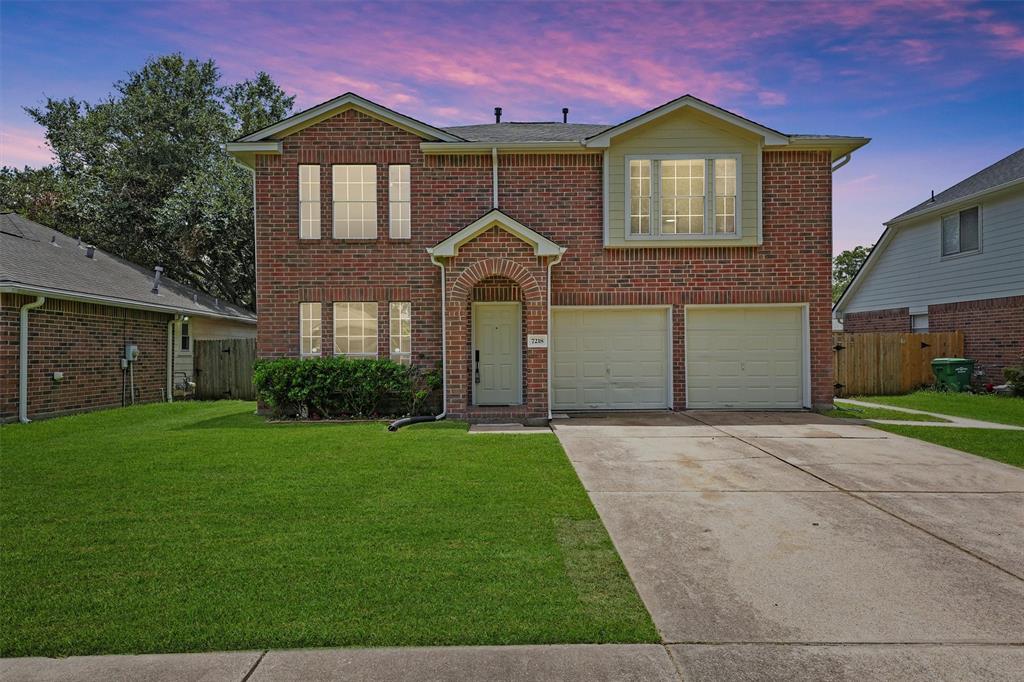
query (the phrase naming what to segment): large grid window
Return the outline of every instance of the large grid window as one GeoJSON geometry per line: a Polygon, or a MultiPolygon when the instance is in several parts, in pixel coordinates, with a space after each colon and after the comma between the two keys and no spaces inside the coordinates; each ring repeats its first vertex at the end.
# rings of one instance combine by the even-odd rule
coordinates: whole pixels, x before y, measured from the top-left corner
{"type": "Polygon", "coordinates": [[[377,320],[378,308],[377,303],[361,302],[334,302],[334,354],[358,357],[377,357],[377,320]]]}
{"type": "Polygon", "coordinates": [[[300,304],[300,355],[304,357],[321,355],[321,303],[305,302],[300,304]]]}
{"type": "Polygon", "coordinates": [[[736,211],[737,177],[736,159],[714,159],[715,234],[734,234],[736,230],[736,211]]]}
{"type": "Polygon", "coordinates": [[[332,170],[333,174],[333,237],[343,239],[375,239],[377,234],[376,173],[376,165],[335,165],[332,170]]]}
{"type": "Polygon", "coordinates": [[[942,255],[946,256],[980,251],[979,207],[975,206],[949,215],[943,216],[941,220],[942,232],[942,255]]]}
{"type": "Polygon", "coordinates": [[[665,160],[660,163],[661,191],[661,204],[660,225],[662,234],[702,234],[704,230],[705,206],[705,162],[701,160],[665,160]]]}
{"type": "Polygon", "coordinates": [[[739,207],[740,182],[738,172],[740,163],[738,155],[712,155],[707,157],[651,158],[628,158],[627,236],[634,238],[671,238],[730,237],[737,236],[740,222],[739,207]]]}
{"type": "Polygon", "coordinates": [[[651,235],[651,176],[652,161],[645,159],[631,160],[629,165],[631,197],[630,208],[630,230],[632,234],[641,235],[651,235]]]}
{"type": "Polygon", "coordinates": [[[390,356],[393,361],[405,364],[411,364],[411,304],[407,302],[391,302],[389,314],[390,336],[390,356]]]}
{"type": "Polygon", "coordinates": [[[319,239],[321,235],[320,170],[319,165],[299,165],[299,202],[300,224],[300,239],[319,239]]]}
{"type": "Polygon", "coordinates": [[[410,165],[390,165],[389,170],[389,230],[391,239],[408,239],[411,235],[411,221],[410,210],[411,206],[410,185],[410,165]]]}

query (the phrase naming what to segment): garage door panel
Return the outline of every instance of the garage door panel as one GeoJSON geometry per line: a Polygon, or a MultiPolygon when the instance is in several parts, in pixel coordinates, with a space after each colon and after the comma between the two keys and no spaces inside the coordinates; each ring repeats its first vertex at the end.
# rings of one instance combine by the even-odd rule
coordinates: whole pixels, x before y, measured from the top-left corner
{"type": "Polygon", "coordinates": [[[687,309],[686,331],[688,408],[730,407],[741,408],[795,408],[803,405],[803,350],[804,344],[803,311],[798,307],[745,308],[741,306],[727,306],[703,309],[696,305],[687,309]]]}
{"type": "Polygon", "coordinates": [[[552,347],[556,349],[555,362],[576,365],[576,373],[556,372],[553,377],[553,409],[640,409],[663,408],[668,406],[669,367],[668,356],[668,315],[666,309],[642,308],[554,309],[552,347]]]}

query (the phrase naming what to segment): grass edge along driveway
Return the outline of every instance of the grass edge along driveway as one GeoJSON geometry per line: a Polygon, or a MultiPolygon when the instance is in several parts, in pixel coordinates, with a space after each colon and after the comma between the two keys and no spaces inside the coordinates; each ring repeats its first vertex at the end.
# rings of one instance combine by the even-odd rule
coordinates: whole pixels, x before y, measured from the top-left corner
{"type": "Polygon", "coordinates": [[[229,402],[150,405],[1,428],[0,470],[0,656],[48,656],[342,646],[457,645],[658,641],[657,633],[574,470],[553,435],[469,435],[464,424],[445,422],[387,433],[383,424],[268,424],[253,414],[254,403],[229,402]]]}

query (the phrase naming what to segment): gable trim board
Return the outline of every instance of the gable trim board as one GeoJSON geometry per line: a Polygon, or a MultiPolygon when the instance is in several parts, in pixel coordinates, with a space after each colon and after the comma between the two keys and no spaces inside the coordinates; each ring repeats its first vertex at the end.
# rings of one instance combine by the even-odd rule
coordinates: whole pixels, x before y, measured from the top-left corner
{"type": "MultiPolygon", "coordinates": [[[[811,407],[811,378],[809,304],[805,303],[794,304],[784,303],[780,304],[702,304],[687,305],[684,307],[685,397],[687,409],[798,409],[811,407]],[[788,310],[796,311],[799,315],[800,325],[799,333],[800,381],[799,398],[783,402],[770,401],[766,403],[762,401],[734,402],[727,404],[711,391],[701,400],[695,400],[693,394],[695,393],[690,371],[699,364],[693,361],[696,349],[691,350],[695,325],[691,322],[695,316],[699,316],[702,311],[733,311],[738,313],[745,310],[783,311],[788,310]]],[[[744,338],[748,340],[754,338],[749,332],[753,330],[748,327],[744,338]]],[[[718,354],[720,359],[726,359],[727,349],[718,354]]],[[[743,353],[743,357],[747,357],[745,349],[735,349],[737,353],[743,353]]],[[[751,381],[745,389],[749,390],[752,385],[751,381]]]]}
{"type": "Polygon", "coordinates": [[[559,256],[565,253],[566,249],[560,246],[497,209],[493,209],[484,215],[436,245],[426,250],[429,255],[436,257],[455,257],[462,246],[493,227],[498,227],[515,236],[525,242],[534,246],[535,254],[539,257],[550,256],[559,256]]]}

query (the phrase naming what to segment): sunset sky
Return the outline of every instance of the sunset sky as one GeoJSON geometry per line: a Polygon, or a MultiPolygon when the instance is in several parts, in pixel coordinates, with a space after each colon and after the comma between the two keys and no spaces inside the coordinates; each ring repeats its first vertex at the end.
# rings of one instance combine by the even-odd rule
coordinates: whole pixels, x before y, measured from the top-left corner
{"type": "Polygon", "coordinates": [[[50,160],[40,131],[21,110],[49,96],[96,100],[149,56],[176,51],[219,63],[227,81],[241,80],[263,69],[296,97],[299,110],[349,90],[436,125],[490,122],[493,106],[503,106],[506,120],[556,120],[566,105],[574,122],[615,123],[688,92],[784,132],[864,135],[874,140],[835,176],[835,251],[876,240],[885,220],[1024,145],[1024,3],[903,2],[650,4],[644,3],[304,3],[292,2],[186,3],[4,2],[0,6],[0,128],[3,164],[39,166],[50,160]]]}

